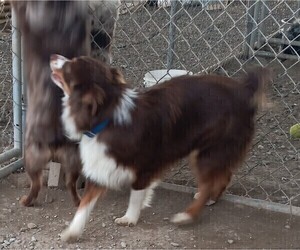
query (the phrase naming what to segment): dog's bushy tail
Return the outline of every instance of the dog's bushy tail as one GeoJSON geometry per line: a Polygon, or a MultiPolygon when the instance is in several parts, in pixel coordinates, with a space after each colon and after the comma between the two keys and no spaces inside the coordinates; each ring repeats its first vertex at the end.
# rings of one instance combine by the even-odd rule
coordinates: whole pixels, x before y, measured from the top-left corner
{"type": "Polygon", "coordinates": [[[260,109],[264,109],[270,107],[270,103],[268,101],[266,97],[266,86],[272,81],[271,70],[268,69],[263,67],[257,67],[250,70],[248,70],[246,75],[244,78],[244,87],[248,93],[250,99],[250,103],[256,110],[260,109]]]}

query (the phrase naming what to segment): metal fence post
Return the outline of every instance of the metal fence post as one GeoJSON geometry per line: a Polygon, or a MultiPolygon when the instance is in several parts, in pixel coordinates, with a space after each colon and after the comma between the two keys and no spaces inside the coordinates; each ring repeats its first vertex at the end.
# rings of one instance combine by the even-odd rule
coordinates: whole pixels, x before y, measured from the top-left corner
{"type": "Polygon", "coordinates": [[[21,57],[21,35],[19,29],[18,31],[16,16],[12,10],[12,66],[13,80],[12,78],[13,84],[13,101],[14,135],[14,148],[21,150],[22,148],[22,88],[21,57]]]}
{"type": "Polygon", "coordinates": [[[251,51],[253,48],[251,42],[252,40],[253,42],[253,36],[254,24],[253,17],[254,19],[255,5],[257,4],[251,4],[252,1],[248,0],[247,3],[247,21],[246,25],[247,25],[246,29],[246,33],[244,49],[244,53],[247,59],[248,58],[249,58],[252,53],[252,51],[251,51]]]}
{"type": "Polygon", "coordinates": [[[169,29],[169,43],[167,55],[167,68],[168,70],[172,68],[173,64],[174,54],[175,43],[176,29],[176,16],[179,2],[177,1],[179,0],[174,0],[172,1],[171,2],[171,15],[169,29]]]}

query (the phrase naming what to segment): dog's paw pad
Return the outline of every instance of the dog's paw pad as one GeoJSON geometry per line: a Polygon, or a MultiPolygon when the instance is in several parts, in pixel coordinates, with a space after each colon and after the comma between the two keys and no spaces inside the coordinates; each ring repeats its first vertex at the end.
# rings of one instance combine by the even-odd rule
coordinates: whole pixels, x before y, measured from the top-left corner
{"type": "Polygon", "coordinates": [[[73,232],[68,228],[64,230],[60,235],[61,240],[64,242],[71,242],[75,241],[79,238],[80,234],[81,233],[75,232],[73,232]]]}
{"type": "Polygon", "coordinates": [[[136,225],[137,221],[135,220],[133,220],[125,216],[124,216],[120,218],[116,218],[115,221],[115,223],[122,226],[132,226],[136,225]]]}
{"type": "Polygon", "coordinates": [[[188,213],[184,212],[182,213],[178,213],[173,216],[170,221],[175,224],[177,224],[182,225],[191,223],[193,220],[193,218],[188,213]]]}

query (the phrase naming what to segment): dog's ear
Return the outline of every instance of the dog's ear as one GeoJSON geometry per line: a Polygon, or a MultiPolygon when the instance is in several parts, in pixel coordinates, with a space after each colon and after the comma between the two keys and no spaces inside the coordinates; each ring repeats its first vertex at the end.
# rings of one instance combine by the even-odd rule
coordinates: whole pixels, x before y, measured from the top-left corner
{"type": "Polygon", "coordinates": [[[120,84],[126,84],[125,78],[124,77],[122,73],[119,69],[115,68],[111,68],[111,72],[113,77],[113,82],[120,84]]]}
{"type": "Polygon", "coordinates": [[[102,88],[98,87],[96,87],[87,93],[82,97],[82,101],[83,103],[88,105],[92,107],[91,108],[92,116],[96,115],[97,111],[99,105],[103,104],[105,97],[105,93],[102,88]]]}

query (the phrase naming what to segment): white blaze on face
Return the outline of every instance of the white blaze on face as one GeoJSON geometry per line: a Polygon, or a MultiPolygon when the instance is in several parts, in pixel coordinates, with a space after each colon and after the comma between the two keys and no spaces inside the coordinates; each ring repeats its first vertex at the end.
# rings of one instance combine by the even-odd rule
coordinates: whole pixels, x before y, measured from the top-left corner
{"type": "Polygon", "coordinates": [[[62,68],[66,62],[70,61],[70,60],[60,55],[52,55],[50,61],[50,66],[52,70],[52,71],[60,69],[62,69],[62,68]]]}
{"type": "Polygon", "coordinates": [[[61,77],[61,73],[60,75],[57,71],[62,69],[65,63],[69,61],[71,61],[70,60],[60,55],[54,54],[55,55],[51,55],[50,62],[50,67],[52,71],[51,78],[54,83],[64,91],[61,77]]]}

